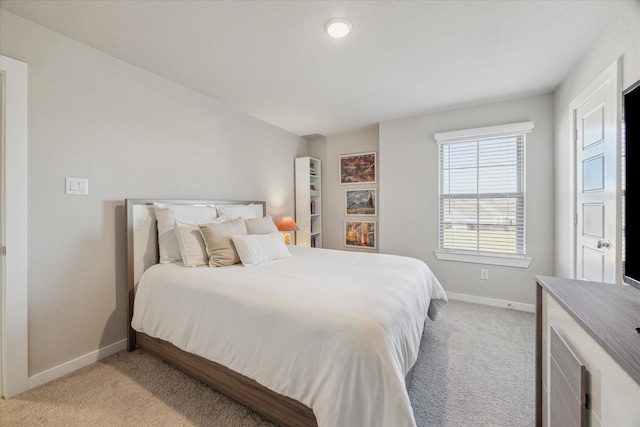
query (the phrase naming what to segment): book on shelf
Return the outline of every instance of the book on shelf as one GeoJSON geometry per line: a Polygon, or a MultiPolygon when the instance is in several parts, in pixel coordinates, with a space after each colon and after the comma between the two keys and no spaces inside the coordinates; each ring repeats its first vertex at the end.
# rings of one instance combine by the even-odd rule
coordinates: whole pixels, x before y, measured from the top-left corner
{"type": "Polygon", "coordinates": [[[315,166],[314,164],[310,164],[310,174],[312,175],[316,175],[316,171],[315,166]]]}
{"type": "Polygon", "coordinates": [[[313,236],[312,235],[310,243],[311,247],[316,247],[316,238],[317,237],[313,236]]]}
{"type": "Polygon", "coordinates": [[[316,203],[315,201],[311,201],[310,204],[310,214],[312,215],[316,214],[316,203]]]}

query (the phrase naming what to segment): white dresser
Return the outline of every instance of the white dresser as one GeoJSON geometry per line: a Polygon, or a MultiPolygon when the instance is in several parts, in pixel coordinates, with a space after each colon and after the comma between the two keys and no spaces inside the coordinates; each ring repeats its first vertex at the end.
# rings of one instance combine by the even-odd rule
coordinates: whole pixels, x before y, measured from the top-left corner
{"type": "Polygon", "coordinates": [[[640,327],[640,290],[627,286],[556,278],[536,275],[537,283],[536,426],[557,426],[640,427],[640,333],[635,330],[640,327]],[[575,363],[584,365],[584,384],[570,388],[568,384],[580,382],[577,376],[575,363]],[[567,363],[561,354],[570,354],[576,357],[567,363]],[[553,346],[557,354],[560,347],[560,357],[551,355],[553,346]],[[568,349],[561,349],[564,344],[568,349]]]}

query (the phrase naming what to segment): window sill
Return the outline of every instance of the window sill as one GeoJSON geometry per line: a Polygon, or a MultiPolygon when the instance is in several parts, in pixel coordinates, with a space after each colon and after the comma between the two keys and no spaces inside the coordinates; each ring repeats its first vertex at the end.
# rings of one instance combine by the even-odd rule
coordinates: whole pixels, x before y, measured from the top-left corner
{"type": "Polygon", "coordinates": [[[528,268],[532,260],[531,258],[516,256],[510,256],[491,254],[473,254],[461,252],[434,250],[434,254],[438,260],[483,264],[504,266],[522,268],[528,268]]]}

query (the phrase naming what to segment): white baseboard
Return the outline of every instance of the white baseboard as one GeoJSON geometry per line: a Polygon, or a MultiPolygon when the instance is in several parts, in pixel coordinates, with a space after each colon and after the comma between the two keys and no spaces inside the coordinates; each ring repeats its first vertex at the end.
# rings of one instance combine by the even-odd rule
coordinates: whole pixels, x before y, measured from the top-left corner
{"type": "MultiPolygon", "coordinates": [[[[126,350],[126,339],[125,339],[112,344],[65,363],[32,376],[28,378],[28,388],[31,389],[52,381],[121,351],[126,350]]],[[[495,299],[448,292],[447,295],[450,300],[454,300],[511,309],[528,312],[535,313],[535,305],[495,299]]]]}
{"type": "Polygon", "coordinates": [[[116,353],[126,349],[126,339],[125,339],[102,348],[42,372],[34,375],[28,378],[28,388],[31,389],[44,384],[80,369],[116,353]]]}
{"type": "Polygon", "coordinates": [[[535,313],[535,305],[496,299],[455,293],[451,293],[447,292],[447,295],[450,300],[455,300],[485,305],[511,309],[528,312],[535,313]]]}

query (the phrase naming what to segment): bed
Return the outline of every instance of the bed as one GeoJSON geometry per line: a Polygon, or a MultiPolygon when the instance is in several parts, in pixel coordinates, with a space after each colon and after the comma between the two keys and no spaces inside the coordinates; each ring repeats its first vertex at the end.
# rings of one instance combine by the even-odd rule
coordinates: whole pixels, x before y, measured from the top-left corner
{"type": "MultiPolygon", "coordinates": [[[[163,262],[158,247],[159,235],[154,204],[216,207],[224,213],[225,207],[244,206],[255,210],[255,218],[267,218],[265,201],[127,199],[127,283],[129,320],[128,349],[141,348],[159,357],[282,426],[415,426],[407,389],[427,317],[434,319],[448,300],[444,291],[425,263],[412,258],[388,255],[291,246],[285,247],[285,255],[277,242],[280,257],[251,264],[241,250],[243,242],[265,242],[268,235],[233,236],[243,262],[216,268],[207,265],[189,268],[190,256],[176,262],[163,262]]],[[[228,224],[232,221],[219,214],[218,220],[228,224]]]]}

